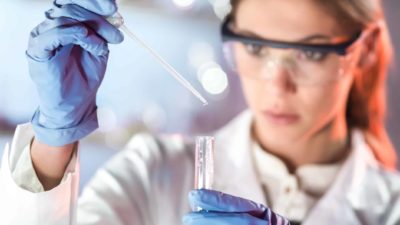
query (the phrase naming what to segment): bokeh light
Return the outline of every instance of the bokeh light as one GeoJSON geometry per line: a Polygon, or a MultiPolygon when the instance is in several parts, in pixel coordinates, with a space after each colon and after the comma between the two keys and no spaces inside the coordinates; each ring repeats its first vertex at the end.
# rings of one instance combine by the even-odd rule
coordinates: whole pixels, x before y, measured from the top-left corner
{"type": "Polygon", "coordinates": [[[202,65],[207,62],[212,61],[214,60],[215,56],[213,48],[209,43],[205,42],[194,42],[189,48],[188,53],[188,57],[189,63],[193,68],[197,69],[202,65]]]}
{"type": "Polygon", "coordinates": [[[218,18],[222,20],[232,9],[230,2],[230,0],[209,0],[210,3],[213,7],[213,9],[218,18]]]}
{"type": "Polygon", "coordinates": [[[181,8],[186,8],[192,6],[194,4],[195,0],[172,0],[175,5],[181,8]]]}
{"type": "Polygon", "coordinates": [[[198,70],[198,78],[200,81],[203,87],[209,94],[216,95],[222,94],[228,87],[228,80],[227,75],[222,69],[220,65],[215,62],[210,61],[212,62],[208,62],[201,66],[198,70]]]}

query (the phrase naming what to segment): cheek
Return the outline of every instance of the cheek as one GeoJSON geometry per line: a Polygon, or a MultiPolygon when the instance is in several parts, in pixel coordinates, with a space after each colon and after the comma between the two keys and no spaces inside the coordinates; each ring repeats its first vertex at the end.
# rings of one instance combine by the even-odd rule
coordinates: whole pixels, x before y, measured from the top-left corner
{"type": "Polygon", "coordinates": [[[304,118],[309,121],[313,121],[313,123],[318,123],[318,121],[323,122],[321,123],[327,122],[332,119],[332,118],[341,114],[344,115],[346,108],[347,101],[351,85],[351,79],[344,79],[334,83],[318,87],[306,89],[299,94],[303,104],[298,108],[301,112],[304,118]]]}

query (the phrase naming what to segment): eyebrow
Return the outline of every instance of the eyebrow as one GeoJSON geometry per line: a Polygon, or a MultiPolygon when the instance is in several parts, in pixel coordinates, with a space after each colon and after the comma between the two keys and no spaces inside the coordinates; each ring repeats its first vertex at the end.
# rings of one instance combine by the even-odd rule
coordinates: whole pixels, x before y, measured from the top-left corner
{"type": "MultiPolygon", "coordinates": [[[[327,41],[332,40],[331,37],[325,35],[319,34],[314,34],[298,40],[295,41],[298,42],[309,42],[315,40],[325,40],[327,41]]],[[[258,35],[250,31],[244,30],[238,30],[237,32],[242,35],[248,36],[249,37],[261,39],[265,39],[265,38],[258,35]]]]}

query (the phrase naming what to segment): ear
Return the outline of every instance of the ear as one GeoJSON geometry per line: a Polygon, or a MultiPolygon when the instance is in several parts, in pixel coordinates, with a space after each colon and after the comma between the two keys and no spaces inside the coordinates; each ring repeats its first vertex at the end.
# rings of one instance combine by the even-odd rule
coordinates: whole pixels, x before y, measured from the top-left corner
{"type": "Polygon", "coordinates": [[[377,28],[370,32],[369,32],[362,42],[362,48],[358,65],[360,69],[367,69],[369,68],[377,62],[378,57],[376,53],[378,47],[378,43],[380,34],[380,32],[379,28],[377,28]]]}

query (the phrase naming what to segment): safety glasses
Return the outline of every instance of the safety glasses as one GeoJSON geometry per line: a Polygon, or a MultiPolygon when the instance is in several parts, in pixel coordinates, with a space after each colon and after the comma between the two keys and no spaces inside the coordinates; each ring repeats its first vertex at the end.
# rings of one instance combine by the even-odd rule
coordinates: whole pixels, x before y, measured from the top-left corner
{"type": "Polygon", "coordinates": [[[229,17],[223,22],[221,30],[225,56],[228,62],[239,74],[250,78],[267,80],[272,78],[278,70],[284,68],[295,82],[306,85],[311,85],[325,83],[334,81],[341,77],[355,65],[354,60],[352,60],[353,47],[364,36],[364,32],[358,32],[348,40],[343,42],[322,44],[289,42],[264,39],[246,36],[236,33],[233,28],[232,19],[229,17]],[[286,54],[274,54],[279,51],[286,54]]]}
{"type": "Polygon", "coordinates": [[[300,43],[288,42],[272,40],[249,37],[235,33],[233,32],[232,28],[232,21],[231,17],[227,17],[223,23],[221,31],[222,35],[223,42],[232,41],[238,41],[246,44],[263,45],[273,48],[284,49],[297,49],[306,51],[327,52],[333,52],[339,55],[346,55],[348,48],[352,46],[361,36],[362,32],[357,32],[355,35],[345,42],[333,44],[316,44],[300,43]]]}

